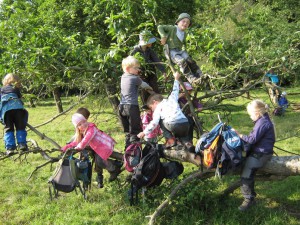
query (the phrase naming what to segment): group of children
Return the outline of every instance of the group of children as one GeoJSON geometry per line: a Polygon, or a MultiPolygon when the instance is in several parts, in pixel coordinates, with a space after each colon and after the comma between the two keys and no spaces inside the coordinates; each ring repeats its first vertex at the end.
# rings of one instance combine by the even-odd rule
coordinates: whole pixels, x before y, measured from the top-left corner
{"type": "MultiPolygon", "coordinates": [[[[123,74],[121,78],[121,99],[119,107],[119,114],[125,133],[125,149],[132,143],[146,137],[148,141],[157,142],[157,136],[162,131],[163,136],[166,140],[166,148],[181,144],[187,151],[193,151],[192,135],[193,123],[189,110],[184,114],[181,108],[187,101],[186,96],[180,92],[180,73],[176,71],[173,75],[174,79],[172,92],[166,100],[159,92],[154,64],[165,74],[165,68],[155,53],[151,50],[151,46],[156,40],[149,32],[141,32],[139,46],[135,47],[133,53],[140,52],[150,67],[145,70],[147,84],[140,76],[141,68],[140,62],[133,56],[129,56],[123,59],[122,64],[123,74]],[[138,100],[140,87],[150,93],[146,100],[147,104],[144,106],[145,116],[141,119],[138,100]]],[[[242,192],[244,196],[244,201],[239,209],[243,211],[253,205],[256,194],[254,190],[254,177],[256,170],[264,165],[272,156],[275,139],[274,127],[267,113],[268,108],[266,104],[259,100],[255,100],[248,104],[247,110],[251,118],[255,123],[253,130],[249,135],[239,134],[240,138],[252,146],[242,174],[242,192]]],[[[99,188],[103,188],[103,168],[110,172],[110,181],[115,180],[121,171],[122,162],[109,159],[116,143],[114,139],[96,127],[94,123],[88,122],[90,112],[84,108],[80,108],[72,117],[72,122],[75,128],[75,135],[69,143],[63,147],[62,151],[72,148],[81,150],[88,146],[94,151],[99,188]]],[[[13,74],[8,74],[4,77],[1,92],[1,117],[5,127],[4,141],[7,154],[11,155],[16,148],[14,132],[15,127],[18,146],[21,151],[27,151],[26,138],[26,128],[28,114],[21,100],[19,77],[13,74]]],[[[191,17],[186,13],[181,13],[174,25],[162,25],[157,28],[161,36],[161,41],[163,45],[167,44],[172,62],[178,65],[181,71],[190,83],[184,83],[185,88],[189,93],[193,90],[192,86],[197,84],[202,74],[200,69],[195,62],[182,47],[186,38],[186,30],[191,24],[191,17]]],[[[196,99],[193,103],[198,112],[202,110],[202,105],[196,99]]]]}

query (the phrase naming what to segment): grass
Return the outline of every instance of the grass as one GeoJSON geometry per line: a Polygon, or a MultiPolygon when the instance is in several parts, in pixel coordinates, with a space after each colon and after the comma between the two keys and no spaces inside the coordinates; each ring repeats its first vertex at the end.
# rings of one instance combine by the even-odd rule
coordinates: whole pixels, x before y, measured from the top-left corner
{"type": "MultiPolygon", "coordinates": [[[[120,176],[120,182],[107,183],[108,175],[105,171],[105,185],[104,189],[97,189],[94,183],[92,189],[88,194],[88,200],[84,201],[81,195],[74,192],[66,194],[62,192],[57,200],[50,201],[47,182],[53,171],[55,164],[51,169],[50,164],[37,171],[30,180],[26,180],[35,167],[45,162],[40,155],[28,155],[27,160],[19,161],[13,157],[0,162],[1,167],[0,180],[0,224],[122,224],[139,225],[148,223],[147,215],[151,215],[159,204],[167,197],[175,186],[191,172],[199,168],[184,162],[185,171],[178,179],[173,181],[165,180],[159,188],[147,190],[145,197],[140,197],[140,203],[135,206],[130,206],[127,197],[128,184],[122,185],[127,173],[123,172],[120,176]]],[[[288,177],[283,180],[267,181],[256,181],[256,188],[258,195],[258,201],[257,206],[244,213],[239,212],[236,207],[243,201],[239,189],[225,199],[219,199],[220,194],[229,184],[238,179],[238,176],[226,176],[221,180],[213,178],[205,181],[195,180],[187,185],[157,219],[157,224],[221,224],[300,224],[299,212],[300,204],[300,176],[288,177]]],[[[299,145],[299,137],[288,138],[299,134],[300,125],[299,120],[299,114],[289,109],[284,117],[272,117],[276,127],[277,140],[282,140],[274,144],[279,147],[300,154],[299,145]]],[[[97,123],[98,127],[111,134],[118,142],[116,149],[122,152],[124,141],[124,136],[117,118],[108,105],[102,104],[100,110],[95,101],[88,100],[82,104],[92,110],[91,120],[97,123]]],[[[227,122],[233,127],[242,133],[248,134],[254,126],[245,112],[245,105],[250,101],[241,97],[227,102],[226,108],[231,112],[227,122]]],[[[67,142],[74,132],[74,128],[70,121],[70,117],[74,110],[68,114],[61,116],[52,122],[37,129],[61,145],[67,142]]],[[[45,100],[35,108],[28,108],[29,114],[29,123],[34,126],[45,122],[57,114],[56,107],[51,100],[45,100]]],[[[210,129],[217,121],[217,115],[210,116],[205,110],[201,115],[205,128],[210,129]]],[[[28,137],[36,140],[43,149],[49,149],[53,148],[52,144],[42,140],[29,130],[28,137]]],[[[256,91],[250,96],[268,101],[266,94],[260,91],[256,91]]],[[[68,98],[63,100],[65,109],[77,99],[68,98]]],[[[290,95],[289,102],[296,102],[299,98],[295,95],[290,95]]],[[[280,156],[288,154],[275,149],[280,156]]],[[[300,92],[296,89],[292,89],[287,92],[300,92]]],[[[222,109],[219,114],[224,115],[226,110],[222,109]]]]}

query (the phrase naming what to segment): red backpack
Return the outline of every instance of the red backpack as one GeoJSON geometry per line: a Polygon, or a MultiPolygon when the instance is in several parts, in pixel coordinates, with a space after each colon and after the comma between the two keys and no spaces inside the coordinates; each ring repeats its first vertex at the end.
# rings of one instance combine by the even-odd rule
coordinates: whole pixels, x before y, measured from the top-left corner
{"type": "Polygon", "coordinates": [[[142,157],[142,147],[140,142],[136,142],[131,144],[126,148],[124,156],[124,165],[126,170],[130,172],[133,172],[134,168],[138,165],[142,157]]]}

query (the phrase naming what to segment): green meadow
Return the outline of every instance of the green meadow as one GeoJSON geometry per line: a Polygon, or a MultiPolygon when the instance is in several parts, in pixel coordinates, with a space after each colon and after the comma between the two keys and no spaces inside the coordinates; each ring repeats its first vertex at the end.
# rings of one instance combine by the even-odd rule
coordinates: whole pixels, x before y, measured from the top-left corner
{"type": "MultiPolygon", "coordinates": [[[[28,181],[29,176],[34,169],[45,162],[41,155],[30,153],[26,158],[13,156],[0,162],[1,169],[0,176],[0,224],[108,224],[126,224],[135,225],[146,224],[150,221],[147,216],[151,215],[160,204],[171,193],[172,189],[191,173],[199,168],[188,163],[184,163],[185,168],[184,173],[175,180],[165,180],[161,186],[146,191],[144,195],[139,197],[139,204],[130,207],[127,195],[129,184],[124,182],[128,172],[122,172],[116,182],[108,183],[108,173],[104,172],[105,180],[104,189],[97,189],[94,172],[92,188],[87,194],[88,199],[84,200],[81,194],[73,192],[69,193],[61,193],[57,199],[50,201],[47,181],[52,174],[56,164],[48,165],[37,170],[28,181]]],[[[175,199],[165,208],[157,219],[155,224],[185,224],[223,224],[230,225],[245,224],[270,225],[300,224],[300,176],[293,176],[278,180],[256,182],[256,189],[258,194],[256,206],[245,212],[238,211],[238,207],[242,200],[239,188],[226,198],[220,198],[221,192],[240,177],[231,175],[223,177],[222,179],[212,178],[205,180],[195,179],[179,191],[175,199]]],[[[51,122],[37,128],[41,132],[62,146],[70,139],[75,131],[70,119],[73,112],[80,106],[89,107],[91,114],[90,121],[96,123],[100,129],[105,131],[117,140],[116,151],[123,152],[124,138],[119,121],[108,103],[99,103],[96,96],[86,100],[66,114],[58,117],[51,122]]],[[[242,96],[234,99],[225,101],[220,109],[213,111],[204,110],[199,116],[206,130],[210,129],[218,122],[217,113],[225,121],[241,133],[248,134],[254,126],[246,112],[246,105],[250,100],[242,96]]],[[[284,117],[272,117],[275,125],[277,138],[276,146],[294,153],[300,154],[299,141],[300,130],[299,113],[289,107],[284,117]]],[[[35,108],[26,107],[29,112],[29,124],[37,126],[46,122],[57,115],[56,105],[52,99],[47,99],[39,102],[35,108]]],[[[55,147],[50,143],[42,139],[33,132],[28,129],[28,138],[36,140],[41,148],[50,150],[55,147]]],[[[290,103],[299,103],[299,88],[286,89],[290,103]]],[[[261,90],[256,90],[250,93],[251,98],[259,98],[270,103],[267,94],[261,90]]],[[[64,110],[76,102],[76,97],[63,98],[64,110]]],[[[276,155],[291,155],[275,148],[276,155]]],[[[1,152],[5,152],[3,143],[1,143],[1,152]]],[[[58,151],[51,154],[55,156],[60,155],[58,151]]]]}

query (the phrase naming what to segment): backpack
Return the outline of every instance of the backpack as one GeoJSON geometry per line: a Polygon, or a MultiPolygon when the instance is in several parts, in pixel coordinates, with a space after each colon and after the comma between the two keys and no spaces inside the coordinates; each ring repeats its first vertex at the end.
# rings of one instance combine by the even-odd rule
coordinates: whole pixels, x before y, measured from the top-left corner
{"type": "MultiPolygon", "coordinates": [[[[160,157],[159,153],[153,144],[149,143],[147,143],[144,148],[143,150],[143,154],[142,158],[139,163],[134,169],[134,171],[131,180],[130,200],[130,204],[133,205],[133,195],[135,191],[137,197],[138,191],[139,189],[143,187],[152,187],[160,185],[165,177],[165,171],[160,161],[160,157]]],[[[137,198],[136,196],[136,201],[138,201],[137,198]]]]}
{"type": "Polygon", "coordinates": [[[203,134],[197,142],[195,152],[202,155],[203,164],[209,169],[213,168],[217,168],[216,172],[220,175],[224,175],[230,170],[234,170],[238,168],[242,164],[243,158],[242,159],[243,142],[236,133],[230,126],[221,122],[214,126],[214,127],[209,133],[203,134]]]}
{"type": "Polygon", "coordinates": [[[142,147],[140,142],[136,142],[131,144],[126,148],[124,156],[124,163],[125,169],[129,172],[133,172],[135,167],[138,165],[142,157],[142,147]]]}
{"type": "MultiPolygon", "coordinates": [[[[85,191],[91,183],[92,171],[92,167],[91,163],[88,158],[88,155],[79,159],[74,158],[73,155],[66,157],[68,151],[66,151],[63,156],[59,161],[55,170],[52,176],[48,179],[49,187],[49,192],[51,201],[54,197],[58,197],[58,193],[59,191],[67,193],[71,192],[77,188],[78,187],[85,200],[87,197],[85,191]]],[[[83,149],[82,154],[87,154],[83,149]]]]}
{"type": "Polygon", "coordinates": [[[227,125],[225,125],[222,132],[222,136],[224,140],[222,147],[221,157],[219,161],[218,162],[218,167],[217,167],[219,175],[221,175],[221,176],[225,174],[230,170],[235,170],[239,168],[242,163],[243,160],[242,153],[244,146],[242,141],[239,137],[235,131],[233,131],[231,127],[227,125]]]}

